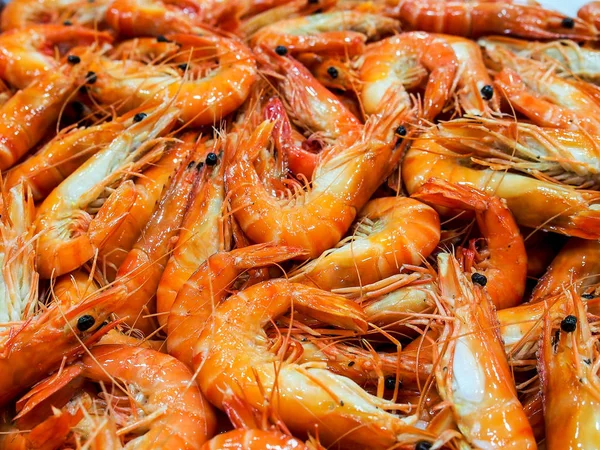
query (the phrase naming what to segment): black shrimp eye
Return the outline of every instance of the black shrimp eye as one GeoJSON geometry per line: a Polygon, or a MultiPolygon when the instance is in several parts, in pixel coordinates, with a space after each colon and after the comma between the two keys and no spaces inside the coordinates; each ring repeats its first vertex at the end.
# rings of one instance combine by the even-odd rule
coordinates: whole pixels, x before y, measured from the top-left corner
{"type": "Polygon", "coordinates": [[[582,294],[581,297],[587,300],[593,299],[595,298],[593,294],[582,294]]]}
{"type": "Polygon", "coordinates": [[[75,55],[68,55],[67,60],[69,64],[75,65],[81,62],[81,60],[79,56],[75,55]]]}
{"type": "Polygon", "coordinates": [[[71,21],[67,20],[63,22],[63,25],[66,26],[71,26],[74,24],[71,21]]]}
{"type": "Polygon", "coordinates": [[[319,0],[308,0],[308,4],[318,4],[319,0]]]}
{"type": "Polygon", "coordinates": [[[188,66],[188,64],[186,63],[182,63],[177,66],[180,70],[185,71],[187,70],[188,66]]]}
{"type": "Polygon", "coordinates": [[[561,322],[561,330],[565,332],[570,333],[575,331],[577,326],[577,319],[576,317],[572,315],[567,315],[561,322]]]}
{"type": "Polygon", "coordinates": [[[215,153],[211,152],[206,156],[205,164],[208,166],[212,166],[216,165],[218,161],[218,157],[215,153]]]}
{"type": "Polygon", "coordinates": [[[485,100],[491,100],[493,96],[494,92],[493,86],[489,85],[485,85],[480,90],[482,98],[485,100]]]}
{"type": "Polygon", "coordinates": [[[335,67],[331,66],[327,69],[327,71],[328,75],[332,78],[335,79],[339,76],[339,72],[338,71],[335,67]]]}
{"type": "Polygon", "coordinates": [[[77,323],[77,327],[79,331],[85,331],[91,328],[95,324],[95,320],[93,316],[89,315],[83,315],[78,319],[77,323]]]}
{"type": "Polygon", "coordinates": [[[402,137],[406,136],[407,132],[405,126],[401,125],[396,128],[395,133],[402,137]]]}
{"type": "Polygon", "coordinates": [[[148,116],[147,115],[147,114],[142,112],[140,113],[135,114],[134,119],[133,117],[133,122],[136,123],[140,122],[141,121],[148,116]]]}
{"type": "Polygon", "coordinates": [[[91,71],[89,71],[86,75],[86,83],[88,84],[92,84],[96,83],[97,79],[97,76],[95,72],[91,71]]]}
{"type": "Polygon", "coordinates": [[[402,384],[400,380],[397,380],[395,376],[391,376],[386,378],[385,377],[384,385],[386,389],[391,390],[395,389],[397,387],[395,386],[399,386],[402,384]]]}
{"type": "Polygon", "coordinates": [[[471,277],[472,282],[479,285],[483,287],[486,286],[487,282],[487,278],[482,274],[478,273],[473,273],[471,277]]]}
{"type": "Polygon", "coordinates": [[[288,49],[284,46],[282,45],[278,45],[275,49],[275,51],[278,55],[283,56],[284,56],[288,53],[288,49]]]}
{"type": "Polygon", "coordinates": [[[155,39],[160,43],[167,43],[172,42],[168,39],[163,35],[160,35],[155,39]]]}
{"type": "Polygon", "coordinates": [[[563,17],[561,24],[563,28],[569,29],[573,29],[575,26],[575,21],[573,18],[569,17],[565,17],[564,19],[563,17]]]}
{"type": "Polygon", "coordinates": [[[426,441],[418,441],[415,447],[415,450],[430,450],[432,446],[432,445],[430,442],[426,441]]]}

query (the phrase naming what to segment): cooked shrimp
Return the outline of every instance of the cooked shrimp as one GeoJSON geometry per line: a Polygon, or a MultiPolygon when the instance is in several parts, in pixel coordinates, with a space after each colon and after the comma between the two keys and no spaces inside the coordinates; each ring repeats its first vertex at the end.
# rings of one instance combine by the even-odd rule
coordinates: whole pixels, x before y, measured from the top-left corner
{"type": "Polygon", "coordinates": [[[405,73],[405,60],[416,59],[430,72],[424,97],[423,117],[432,120],[439,114],[450,98],[458,67],[458,61],[452,47],[442,39],[434,35],[422,32],[412,32],[394,36],[370,45],[362,58],[361,67],[359,77],[363,84],[361,98],[366,112],[370,114],[377,112],[383,107],[382,100],[386,97],[386,93],[391,91],[402,100],[408,110],[412,106],[408,93],[404,90],[405,78],[411,75],[405,73]]]}
{"type": "Polygon", "coordinates": [[[467,37],[476,37],[493,34],[512,35],[532,39],[557,39],[592,40],[597,38],[597,29],[578,18],[572,18],[536,5],[509,2],[487,1],[473,1],[403,0],[393,0],[387,14],[399,18],[404,27],[432,32],[444,33],[467,37]]]}
{"type": "Polygon", "coordinates": [[[0,107],[0,170],[5,170],[11,167],[39,142],[55,125],[65,105],[78,87],[78,80],[81,67],[72,68],[65,64],[56,70],[41,74],[38,78],[25,88],[19,91],[0,107]]]}
{"type": "Polygon", "coordinates": [[[132,108],[145,104],[172,100],[174,105],[180,110],[181,119],[189,126],[211,125],[233,112],[244,102],[257,78],[256,63],[250,50],[239,41],[215,36],[199,36],[179,34],[167,37],[181,44],[192,53],[195,59],[218,59],[218,68],[203,77],[196,79],[159,66],[151,66],[135,61],[114,61],[107,58],[98,58],[97,66],[90,69],[97,74],[96,82],[88,86],[88,90],[97,101],[110,105],[126,99],[125,107],[132,108]]]}
{"type": "Polygon", "coordinates": [[[592,24],[596,29],[600,29],[600,2],[596,1],[590,1],[584,5],[579,9],[577,13],[578,17],[588,23],[592,24]]]}
{"type": "Polygon", "coordinates": [[[270,407],[293,433],[317,433],[324,445],[337,444],[347,449],[362,448],[384,449],[397,445],[413,444],[420,439],[436,440],[426,432],[414,427],[416,416],[400,417],[384,411],[393,408],[393,403],[368,394],[352,381],[315,365],[302,365],[281,358],[286,349],[280,350],[278,355],[271,352],[264,331],[265,326],[293,308],[327,323],[363,333],[367,326],[359,306],[352,301],[317,289],[281,280],[271,280],[253,286],[230,298],[215,309],[196,344],[194,363],[199,373],[198,379],[202,391],[213,404],[221,408],[232,395],[244,398],[253,408],[262,411],[270,407]]]}
{"type": "Polygon", "coordinates": [[[399,273],[404,264],[419,265],[437,246],[440,236],[439,217],[434,210],[420,202],[401,197],[375,199],[366,204],[357,217],[357,224],[350,236],[339,243],[336,248],[325,251],[321,256],[290,274],[290,281],[311,285],[326,290],[360,286],[373,283],[399,273]]]}
{"type": "MultiPolygon", "coordinates": [[[[17,29],[6,32],[0,34],[0,77],[19,89],[25,88],[45,72],[57,70],[60,61],[55,58],[55,49],[61,49],[64,53],[69,49],[76,46],[87,46],[97,43],[111,42],[110,34],[78,26],[50,25],[38,25],[21,29],[17,29]]],[[[74,65],[76,60],[72,59],[74,65]]]]}
{"type": "Polygon", "coordinates": [[[223,143],[217,139],[211,149],[221,153],[221,159],[212,150],[207,157],[199,180],[191,194],[191,199],[181,225],[181,229],[176,246],[171,254],[159,283],[156,295],[156,299],[159,324],[164,326],[167,322],[168,316],[159,313],[168,313],[185,283],[201,264],[214,254],[221,250],[228,250],[228,246],[223,236],[225,197],[223,154],[218,147],[223,143]]]}
{"type": "Polygon", "coordinates": [[[510,211],[499,197],[489,196],[480,191],[464,185],[450,183],[437,179],[431,179],[413,193],[413,197],[434,205],[458,209],[475,211],[478,227],[487,247],[485,251],[477,250],[477,240],[472,241],[469,251],[463,248],[463,269],[481,285],[485,285],[485,289],[497,309],[501,309],[514,306],[522,302],[526,286],[527,268],[527,255],[520,231],[510,211]]]}
{"type": "Polygon", "coordinates": [[[125,131],[107,147],[88,160],[60,184],[45,200],[39,208],[37,222],[37,229],[39,233],[37,264],[41,276],[47,278],[60,275],[76,269],[93,257],[103,242],[123,219],[134,200],[135,193],[132,181],[128,181],[118,184],[126,176],[127,171],[148,163],[144,156],[153,149],[154,139],[169,131],[178,116],[177,109],[170,107],[162,107],[149,112],[136,114],[125,131]],[[109,191],[116,185],[120,187],[99,210],[93,218],[94,210],[108,187],[109,191]]]}
{"type": "Polygon", "coordinates": [[[278,21],[262,28],[251,38],[251,46],[262,46],[273,49],[284,47],[283,52],[299,53],[310,52],[353,56],[362,54],[364,50],[364,44],[367,39],[379,39],[381,35],[390,34],[399,28],[399,23],[392,19],[379,15],[363,13],[356,11],[334,11],[278,21]]]}
{"type": "Polygon", "coordinates": [[[240,429],[227,432],[216,436],[208,442],[204,444],[201,450],[219,450],[223,449],[240,450],[263,450],[267,448],[281,450],[309,450],[310,448],[301,441],[279,432],[273,431],[266,431],[254,429],[240,429]]]}
{"type": "Polygon", "coordinates": [[[438,254],[440,295],[437,301],[441,311],[454,319],[445,321],[443,332],[438,342],[440,360],[435,367],[437,386],[440,396],[452,406],[459,429],[470,443],[479,448],[537,448],[533,433],[518,399],[511,372],[504,351],[500,335],[497,331],[493,308],[483,292],[469,282],[461,270],[458,263],[451,254],[438,254]]]}
{"type": "Polygon", "coordinates": [[[591,448],[597,447],[600,437],[600,399],[598,371],[599,364],[597,338],[592,335],[584,304],[576,293],[568,291],[563,294],[565,315],[558,317],[545,316],[538,369],[542,381],[546,446],[547,450],[591,448]]]}
{"type": "Polygon", "coordinates": [[[228,252],[221,252],[211,255],[191,276],[181,288],[173,304],[169,305],[162,304],[158,306],[159,314],[168,310],[166,306],[170,306],[170,312],[168,317],[167,342],[168,352],[192,368],[193,358],[193,346],[197,339],[197,332],[202,329],[214,310],[227,297],[228,289],[244,271],[275,264],[302,255],[302,250],[269,244],[260,244],[232,250],[228,252]]]}
{"type": "Polygon", "coordinates": [[[302,53],[297,56],[297,60],[307,67],[315,78],[322,84],[330,89],[336,89],[344,91],[354,91],[359,89],[359,82],[358,77],[351,65],[351,61],[334,56],[324,56],[314,53],[302,53]]]}
{"type": "Polygon", "coordinates": [[[243,140],[238,144],[237,152],[231,165],[226,171],[226,184],[234,214],[244,233],[254,242],[274,242],[306,249],[308,257],[314,258],[337,243],[350,227],[359,209],[364,205],[380,184],[395,166],[401,153],[393,140],[393,134],[403,110],[397,101],[390,101],[381,114],[371,115],[357,142],[338,142],[341,148],[332,147],[320,155],[320,159],[313,176],[311,190],[294,193],[289,199],[279,199],[272,197],[260,179],[253,166],[257,153],[267,145],[274,123],[266,120],[250,137],[243,140]]]}
{"type": "Polygon", "coordinates": [[[53,302],[59,302],[63,307],[67,308],[80,303],[91,295],[99,290],[100,286],[95,279],[83,270],[78,270],[71,273],[63,275],[57,278],[52,289],[53,294],[53,302]]]}
{"type": "Polygon", "coordinates": [[[129,294],[128,302],[113,312],[119,317],[123,318],[126,323],[148,335],[155,329],[155,321],[153,315],[156,309],[156,302],[155,295],[163,272],[171,252],[176,242],[185,212],[189,204],[190,194],[200,177],[198,160],[199,152],[204,152],[204,146],[199,146],[187,159],[181,160],[176,175],[157,208],[145,226],[141,235],[117,271],[115,285],[125,285],[129,294]]]}
{"type": "Polygon", "coordinates": [[[111,1],[107,0],[95,0],[91,2],[87,0],[13,0],[4,7],[1,17],[1,28],[3,32],[15,28],[25,28],[35,24],[46,23],[56,24],[63,22],[95,28],[103,23],[105,14],[111,1]]]}
{"type": "MultiPolygon", "coordinates": [[[[452,151],[448,146],[460,150],[459,140],[474,146],[476,139],[481,139],[482,135],[475,127],[465,126],[464,122],[456,128],[458,133],[448,139],[443,138],[438,141],[439,134],[435,131],[422,137],[414,142],[407,153],[402,166],[402,178],[410,194],[432,177],[440,178],[453,183],[462,183],[504,199],[518,223],[523,226],[548,230],[589,239],[600,239],[600,213],[596,204],[600,203],[600,194],[593,191],[576,190],[567,186],[514,173],[505,172],[505,160],[501,159],[502,164],[488,164],[491,169],[474,168],[475,164],[481,164],[482,159],[471,156],[473,147],[466,153],[452,151]]],[[[476,143],[480,152],[486,149],[491,152],[494,140],[488,139],[476,143]]]]}
{"type": "Polygon", "coordinates": [[[82,377],[101,383],[112,383],[115,388],[130,391],[129,397],[134,413],[125,427],[129,432],[140,428],[145,431],[142,435],[129,440],[123,449],[147,449],[158,448],[181,449],[199,449],[214,434],[216,427],[216,419],[212,408],[203,397],[194,381],[194,376],[185,365],[168,355],[153,350],[117,345],[103,345],[92,348],[82,359],[35,388],[36,395],[28,399],[20,414],[27,412],[44,396],[44,387],[49,386],[51,393],[77,377],[82,377]]]}

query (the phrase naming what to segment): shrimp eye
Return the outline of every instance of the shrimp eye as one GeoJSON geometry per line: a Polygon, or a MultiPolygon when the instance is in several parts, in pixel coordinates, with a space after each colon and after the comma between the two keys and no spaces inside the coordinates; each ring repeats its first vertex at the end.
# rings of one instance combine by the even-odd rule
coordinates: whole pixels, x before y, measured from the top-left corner
{"type": "Polygon", "coordinates": [[[563,17],[561,24],[563,28],[569,29],[573,29],[575,26],[575,21],[573,18],[569,17],[565,17],[564,19],[563,17]]]}
{"type": "Polygon", "coordinates": [[[581,297],[587,300],[593,299],[595,298],[593,294],[582,294],[581,297]]]}
{"type": "Polygon", "coordinates": [[[79,331],[85,331],[89,329],[95,324],[95,320],[93,316],[89,315],[83,315],[78,319],[77,323],[77,327],[79,331]]]}
{"type": "Polygon", "coordinates": [[[68,63],[74,65],[75,65],[81,62],[81,60],[79,56],[73,55],[69,55],[67,58],[68,63]]]}
{"type": "Polygon", "coordinates": [[[182,63],[177,66],[180,70],[185,71],[187,70],[188,66],[188,64],[184,63],[182,63]]]}
{"type": "Polygon", "coordinates": [[[561,330],[568,333],[574,332],[576,329],[577,323],[577,319],[576,317],[572,315],[567,315],[561,322],[561,330]]]}
{"type": "Polygon", "coordinates": [[[283,56],[284,56],[288,53],[288,49],[284,46],[282,45],[278,45],[275,49],[275,51],[278,55],[283,56]]]}
{"type": "Polygon", "coordinates": [[[472,282],[479,285],[483,287],[486,286],[487,282],[487,278],[483,275],[479,273],[473,273],[471,277],[472,282]]]}
{"type": "Polygon", "coordinates": [[[308,4],[318,4],[319,0],[308,0],[308,4]]]}
{"type": "Polygon", "coordinates": [[[96,83],[97,79],[97,76],[95,72],[91,71],[89,71],[86,75],[86,83],[88,84],[92,84],[96,83]]]}
{"type": "Polygon", "coordinates": [[[401,125],[396,128],[395,133],[402,137],[406,136],[407,132],[405,126],[401,125]]]}
{"type": "Polygon", "coordinates": [[[418,441],[415,447],[415,450],[427,450],[431,449],[432,445],[430,442],[426,441],[418,441]]]}
{"type": "Polygon", "coordinates": [[[133,122],[136,123],[140,122],[145,118],[147,117],[147,114],[142,112],[140,113],[135,114],[134,119],[133,117],[133,122]]]}
{"type": "Polygon", "coordinates": [[[335,67],[331,66],[327,69],[327,71],[328,75],[332,78],[335,79],[338,77],[339,73],[337,69],[335,67]]]}
{"type": "Polygon", "coordinates": [[[67,20],[63,22],[63,25],[66,26],[71,26],[74,24],[71,21],[67,20]]]}
{"type": "Polygon", "coordinates": [[[392,376],[385,378],[384,384],[386,389],[391,390],[395,389],[396,386],[401,386],[402,382],[399,380],[397,380],[395,376],[392,376]]]}
{"type": "Polygon", "coordinates": [[[168,43],[172,41],[168,40],[165,36],[161,35],[160,35],[155,39],[160,43],[168,43]]]}
{"type": "Polygon", "coordinates": [[[490,85],[485,85],[480,90],[482,98],[485,100],[489,100],[493,97],[494,91],[493,87],[490,85]]]}
{"type": "Polygon", "coordinates": [[[206,156],[205,164],[208,166],[212,166],[216,165],[218,161],[218,157],[215,153],[211,152],[206,156]]]}

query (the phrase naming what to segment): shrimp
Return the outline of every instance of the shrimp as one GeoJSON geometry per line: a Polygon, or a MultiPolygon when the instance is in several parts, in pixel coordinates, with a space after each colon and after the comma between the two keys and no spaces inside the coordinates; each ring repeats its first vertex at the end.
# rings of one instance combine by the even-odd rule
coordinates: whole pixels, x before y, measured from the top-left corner
{"type": "Polygon", "coordinates": [[[367,113],[371,114],[380,110],[383,105],[382,100],[386,97],[386,93],[391,91],[401,99],[407,110],[411,108],[411,101],[408,93],[404,90],[405,78],[411,78],[411,73],[405,73],[405,59],[415,59],[430,72],[424,97],[423,117],[432,120],[440,113],[450,97],[452,88],[458,67],[458,62],[454,51],[445,41],[427,33],[421,32],[412,32],[394,36],[370,45],[362,58],[359,78],[363,84],[361,95],[362,102],[367,113]]]}
{"type": "Polygon", "coordinates": [[[475,211],[478,227],[488,248],[482,252],[476,249],[476,240],[472,241],[470,250],[463,250],[464,258],[463,267],[467,273],[471,274],[472,279],[485,286],[487,292],[496,308],[501,309],[518,305],[522,302],[526,286],[527,268],[527,255],[523,239],[510,211],[500,198],[490,196],[468,186],[453,184],[432,178],[411,195],[416,198],[434,205],[475,211]]]}
{"type": "Polygon", "coordinates": [[[129,431],[142,427],[146,432],[130,440],[121,448],[130,449],[147,449],[158,448],[181,449],[199,449],[216,432],[216,418],[211,406],[206,402],[195,383],[193,375],[185,365],[170,356],[153,350],[119,345],[103,345],[92,348],[87,355],[63,371],[47,379],[45,383],[34,388],[35,395],[29,398],[20,413],[21,416],[34,407],[45,394],[44,388],[49,388],[49,394],[79,376],[100,383],[112,383],[119,389],[130,391],[129,397],[136,412],[124,428],[129,431]]]}
{"type": "Polygon", "coordinates": [[[271,448],[281,450],[309,450],[310,448],[301,441],[282,433],[274,431],[266,431],[254,429],[240,429],[227,432],[216,436],[204,445],[201,450],[218,450],[222,449],[243,450],[262,450],[266,448],[271,448]]]}
{"type": "Polygon", "coordinates": [[[546,448],[550,450],[565,449],[593,448],[598,445],[600,437],[600,392],[598,392],[598,368],[599,364],[597,338],[592,335],[584,304],[575,292],[569,290],[562,295],[566,315],[559,317],[545,316],[538,367],[542,385],[542,396],[544,408],[546,448]]]}
{"type": "MultiPolygon", "coordinates": [[[[169,312],[178,294],[186,282],[199,266],[211,256],[219,251],[228,249],[222,233],[223,225],[223,212],[225,205],[224,166],[223,157],[219,158],[215,152],[211,151],[207,157],[199,180],[191,194],[191,200],[183,219],[177,245],[171,254],[159,283],[156,295],[156,299],[159,325],[163,326],[167,323],[168,315],[161,315],[160,312],[169,312]]],[[[216,140],[211,149],[219,152],[221,140],[216,140]]]]}
{"type": "Polygon", "coordinates": [[[335,89],[345,91],[356,91],[359,87],[359,82],[358,77],[351,65],[351,61],[347,61],[334,56],[324,56],[314,53],[302,53],[297,56],[298,61],[308,68],[314,77],[322,84],[330,89],[335,89]]]}
{"type": "Polygon", "coordinates": [[[532,430],[517,395],[500,336],[496,329],[496,321],[493,308],[484,293],[468,281],[453,256],[445,253],[438,255],[439,281],[441,294],[437,300],[440,311],[454,319],[445,321],[443,331],[438,342],[440,360],[434,368],[439,395],[452,406],[459,429],[468,441],[477,448],[536,448],[532,430]]]}
{"type": "Polygon", "coordinates": [[[271,196],[259,178],[252,164],[257,155],[267,144],[274,126],[273,122],[267,120],[260,125],[250,138],[244,139],[238,144],[237,151],[231,166],[226,169],[226,183],[235,217],[245,234],[254,242],[274,242],[306,249],[308,258],[314,258],[337,243],[350,227],[357,213],[395,166],[401,152],[393,141],[393,134],[403,110],[397,101],[390,101],[381,113],[370,117],[357,141],[352,143],[338,142],[341,148],[331,148],[322,153],[314,173],[310,190],[293,194],[290,199],[277,199],[271,196]]]}
{"type": "Polygon", "coordinates": [[[180,162],[180,166],[171,184],[157,208],[146,225],[141,235],[117,271],[115,283],[125,285],[129,294],[128,302],[115,311],[116,315],[124,319],[125,323],[141,331],[147,335],[155,329],[153,314],[155,310],[155,296],[161,276],[167,263],[169,255],[176,241],[185,212],[189,204],[190,194],[194,187],[199,181],[197,157],[204,148],[200,146],[187,159],[180,162]]]}
{"type": "Polygon", "coordinates": [[[341,241],[336,248],[326,251],[318,258],[290,274],[290,281],[314,286],[324,290],[360,286],[377,282],[400,272],[404,264],[420,264],[437,246],[440,236],[439,217],[433,209],[418,201],[401,197],[375,199],[366,204],[358,215],[356,228],[349,237],[341,241]]]}
{"type": "MultiPolygon", "coordinates": [[[[62,131],[33,156],[10,170],[6,175],[5,186],[10,188],[22,182],[31,188],[34,200],[39,201],[44,199],[54,188],[94,154],[112,141],[125,130],[127,120],[134,115],[128,117],[122,116],[113,121],[90,127],[84,127],[62,131]]],[[[30,87],[26,88],[24,92],[35,87],[39,84],[35,82],[30,87]]],[[[51,72],[43,77],[51,76],[56,78],[56,74],[51,72]]],[[[7,122],[1,121],[0,128],[7,122]]],[[[43,128],[38,126],[37,130],[43,131],[43,128]]],[[[59,101],[57,105],[60,109],[61,105],[59,101]]],[[[54,88],[52,92],[57,93],[54,88]]]]}
{"type": "Polygon", "coordinates": [[[399,28],[399,23],[392,19],[379,15],[363,13],[356,11],[334,11],[278,21],[262,28],[252,36],[251,45],[255,47],[262,46],[273,49],[284,47],[283,53],[288,51],[293,54],[305,52],[324,53],[331,55],[341,55],[354,56],[362,54],[364,50],[364,44],[367,39],[379,39],[381,35],[390,34],[399,28]]]}
{"type": "Polygon", "coordinates": [[[53,301],[60,303],[63,307],[68,308],[81,302],[100,289],[99,283],[91,276],[83,270],[78,270],[68,274],[63,275],[57,278],[52,290],[53,294],[53,301]]]}
{"type": "Polygon", "coordinates": [[[95,0],[91,2],[87,0],[13,0],[7,4],[1,16],[1,23],[0,28],[4,31],[16,28],[25,28],[35,24],[46,23],[51,23],[56,24],[60,22],[67,25],[73,24],[95,28],[104,22],[104,17],[110,3],[110,0],[95,0]]]}
{"type": "Polygon", "coordinates": [[[403,26],[407,28],[474,38],[484,35],[498,34],[518,36],[530,39],[571,39],[584,41],[597,39],[597,30],[579,18],[572,18],[536,5],[506,2],[472,1],[405,0],[393,0],[390,4],[387,14],[400,20],[403,26]]]}
{"type": "Polygon", "coordinates": [[[40,234],[37,258],[38,270],[43,278],[48,278],[66,273],[79,267],[94,256],[102,243],[122,220],[134,199],[135,192],[132,181],[127,181],[117,185],[126,175],[127,171],[148,163],[146,154],[153,156],[154,139],[169,131],[178,117],[177,109],[170,107],[160,107],[145,113],[138,113],[133,116],[132,122],[123,133],[103,150],[94,155],[67,178],[47,197],[38,210],[37,229],[40,234]],[[120,187],[102,206],[93,218],[94,209],[106,190],[116,185],[120,187]]]}
{"type": "Polygon", "coordinates": [[[217,59],[219,64],[217,69],[204,76],[197,79],[157,66],[149,66],[136,61],[114,61],[107,58],[98,59],[97,66],[90,69],[97,74],[95,83],[88,86],[88,92],[98,101],[105,104],[117,103],[125,97],[125,107],[134,108],[144,104],[169,101],[180,110],[181,119],[189,126],[212,125],[237,109],[244,102],[257,78],[257,72],[255,60],[250,50],[239,41],[215,36],[199,36],[179,34],[167,36],[171,40],[180,43],[190,50],[196,59],[217,59]]]}
{"type": "Polygon", "coordinates": [[[590,1],[584,5],[578,10],[577,15],[579,18],[588,23],[592,24],[595,28],[600,29],[600,2],[596,1],[590,1]]]}
{"type": "Polygon", "coordinates": [[[436,440],[426,432],[414,427],[416,416],[400,417],[384,411],[394,407],[392,402],[370,395],[349,379],[332,373],[316,364],[301,365],[289,360],[281,360],[286,348],[281,349],[278,355],[271,353],[263,328],[268,324],[287,312],[292,307],[321,321],[359,332],[364,332],[367,325],[359,306],[352,301],[324,291],[278,279],[253,285],[217,307],[209,319],[195,347],[194,365],[199,374],[198,379],[202,391],[213,404],[222,409],[232,395],[243,398],[254,408],[261,412],[270,406],[292,433],[317,434],[324,445],[336,444],[346,449],[363,448],[381,449],[413,443],[421,439],[436,440]]]}
{"type": "MultiPolygon", "coordinates": [[[[430,178],[440,178],[453,183],[465,184],[504,199],[518,224],[533,228],[539,228],[588,239],[600,239],[600,213],[597,205],[600,201],[600,194],[594,191],[576,190],[570,187],[543,179],[539,180],[522,174],[505,172],[505,164],[486,164],[492,167],[486,170],[474,165],[481,163],[483,159],[472,157],[472,149],[467,153],[453,151],[454,149],[461,150],[456,144],[460,141],[477,147],[480,153],[485,150],[492,154],[493,139],[482,140],[482,134],[466,122],[452,121],[457,124],[455,137],[440,138],[440,133],[434,131],[422,136],[412,144],[404,159],[402,167],[402,177],[408,192],[412,193],[430,178]]],[[[497,137],[505,138],[500,134],[492,134],[497,137]]],[[[494,155],[501,155],[498,151],[494,155]]]]}
{"type": "Polygon", "coordinates": [[[78,78],[83,67],[79,66],[73,68],[68,65],[63,65],[55,71],[48,72],[41,75],[27,87],[19,91],[0,107],[0,170],[5,170],[11,167],[39,142],[44,138],[57,121],[65,105],[78,87],[78,78]]]}
{"type": "Polygon", "coordinates": [[[203,328],[213,311],[226,297],[228,293],[228,289],[244,271],[277,263],[301,255],[302,251],[298,249],[268,244],[259,244],[232,250],[228,252],[219,252],[212,255],[193,273],[181,288],[173,304],[169,305],[162,304],[158,306],[158,313],[169,311],[167,326],[167,348],[169,353],[192,368],[193,359],[193,345],[197,339],[197,332],[203,328]]]}
{"type": "MultiPolygon", "coordinates": [[[[109,43],[113,40],[108,33],[77,26],[51,25],[37,25],[21,29],[17,29],[6,32],[0,34],[0,77],[15,87],[22,89],[29,85],[44,73],[56,70],[59,66],[59,62],[55,57],[55,48],[59,48],[64,52],[75,46],[87,46],[97,43],[109,43]]],[[[75,59],[71,58],[72,64],[76,64],[75,59]]]]}

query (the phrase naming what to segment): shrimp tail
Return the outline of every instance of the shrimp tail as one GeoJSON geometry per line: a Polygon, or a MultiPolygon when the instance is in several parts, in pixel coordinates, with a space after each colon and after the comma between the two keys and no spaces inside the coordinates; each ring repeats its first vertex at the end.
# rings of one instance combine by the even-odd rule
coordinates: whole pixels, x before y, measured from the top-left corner
{"type": "Polygon", "coordinates": [[[235,251],[236,266],[241,269],[253,269],[257,267],[263,267],[276,262],[283,261],[306,255],[305,250],[296,247],[276,245],[272,243],[264,243],[246,247],[250,250],[246,252],[241,249],[235,251]]]}
{"type": "Polygon", "coordinates": [[[600,234],[600,213],[596,210],[589,211],[582,211],[570,218],[577,233],[571,233],[578,237],[586,239],[597,239],[600,234]]]}
{"type": "Polygon", "coordinates": [[[440,206],[456,209],[475,211],[483,211],[487,209],[487,196],[480,191],[466,186],[455,183],[449,183],[443,180],[435,178],[431,178],[414,193],[413,192],[412,197],[440,206]]]}

